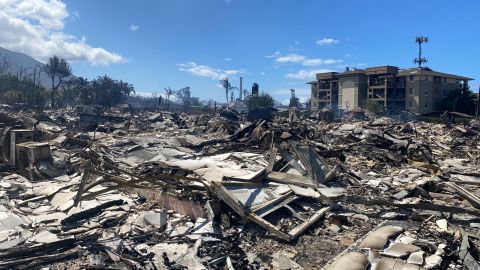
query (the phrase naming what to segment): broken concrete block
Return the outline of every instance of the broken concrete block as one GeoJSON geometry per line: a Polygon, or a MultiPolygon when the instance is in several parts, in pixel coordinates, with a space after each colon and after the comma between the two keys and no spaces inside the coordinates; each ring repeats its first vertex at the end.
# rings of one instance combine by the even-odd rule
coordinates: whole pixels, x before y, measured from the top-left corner
{"type": "Polygon", "coordinates": [[[178,265],[184,266],[188,269],[197,269],[201,270],[206,268],[200,261],[198,257],[196,256],[196,252],[194,248],[189,248],[189,244],[165,243],[160,243],[150,248],[150,252],[152,252],[155,254],[154,261],[158,269],[168,269],[165,263],[165,256],[170,262],[174,262],[178,265]]]}
{"type": "Polygon", "coordinates": [[[399,269],[404,270],[423,270],[426,269],[417,265],[405,263],[405,262],[401,260],[384,257],[383,257],[379,259],[375,269],[378,270],[395,270],[399,269]]]}
{"type": "Polygon", "coordinates": [[[422,251],[412,252],[407,260],[407,263],[418,265],[423,265],[424,259],[424,252],[422,251]]]}
{"type": "Polygon", "coordinates": [[[396,234],[400,233],[405,229],[401,228],[403,227],[387,225],[389,226],[383,226],[377,229],[371,233],[367,235],[367,237],[360,243],[359,247],[362,248],[368,248],[380,250],[384,248],[389,238],[396,234]]]}
{"type": "Polygon", "coordinates": [[[167,216],[166,212],[161,212],[149,211],[143,213],[143,219],[146,225],[152,225],[157,227],[161,227],[165,225],[166,225],[167,220],[167,216]]]}
{"type": "Polygon", "coordinates": [[[350,270],[365,270],[369,264],[368,260],[366,255],[360,252],[349,252],[335,259],[331,264],[324,268],[324,270],[337,270],[341,269],[350,270]]]}
{"type": "Polygon", "coordinates": [[[436,223],[440,230],[440,231],[445,232],[449,231],[448,230],[448,221],[445,219],[439,219],[441,220],[437,220],[436,223]]]}
{"type": "Polygon", "coordinates": [[[425,258],[425,268],[430,269],[434,268],[440,265],[442,261],[442,258],[438,255],[434,254],[425,258]]]}
{"type": "Polygon", "coordinates": [[[286,254],[282,252],[277,252],[272,255],[272,265],[275,269],[286,270],[302,270],[304,269],[300,265],[295,262],[286,254]]]}
{"type": "Polygon", "coordinates": [[[380,254],[382,254],[391,257],[397,258],[401,258],[406,256],[412,253],[420,250],[420,247],[410,244],[396,243],[394,243],[391,245],[380,254]]]}
{"type": "Polygon", "coordinates": [[[3,219],[0,220],[0,231],[12,230],[19,225],[24,224],[27,222],[15,214],[10,214],[6,213],[3,215],[3,219]]]}
{"type": "Polygon", "coordinates": [[[56,235],[48,231],[43,231],[31,237],[27,240],[27,242],[44,243],[50,243],[58,241],[59,239],[56,235]]]}
{"type": "Polygon", "coordinates": [[[406,197],[410,194],[410,191],[406,190],[403,190],[397,193],[392,196],[395,200],[400,200],[406,197]]]}

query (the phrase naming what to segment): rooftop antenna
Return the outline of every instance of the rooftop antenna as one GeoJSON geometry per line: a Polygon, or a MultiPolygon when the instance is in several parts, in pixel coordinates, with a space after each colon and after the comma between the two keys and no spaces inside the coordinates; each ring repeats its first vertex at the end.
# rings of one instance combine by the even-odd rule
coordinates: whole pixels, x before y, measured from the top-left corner
{"type": "Polygon", "coordinates": [[[421,68],[423,64],[428,62],[428,59],[424,57],[422,57],[422,44],[424,43],[428,43],[428,37],[422,36],[417,36],[416,39],[416,43],[420,44],[419,45],[419,54],[418,58],[415,58],[413,62],[419,65],[417,66],[420,68],[421,68]]]}

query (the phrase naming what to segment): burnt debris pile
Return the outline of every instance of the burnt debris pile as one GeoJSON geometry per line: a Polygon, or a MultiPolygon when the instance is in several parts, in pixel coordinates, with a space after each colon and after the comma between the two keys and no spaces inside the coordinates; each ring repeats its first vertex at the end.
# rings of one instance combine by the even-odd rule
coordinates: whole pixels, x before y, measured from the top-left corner
{"type": "Polygon", "coordinates": [[[315,120],[297,115],[295,122],[285,117],[257,117],[226,110],[213,114],[191,114],[162,111],[135,111],[127,107],[106,108],[87,106],[39,113],[5,111],[0,113],[0,269],[11,269],[224,269],[458,269],[479,270],[480,252],[480,122],[472,119],[461,124],[453,122],[455,114],[446,113],[438,123],[380,117],[366,113],[351,115],[342,120],[335,119],[329,111],[322,111],[315,120]]]}

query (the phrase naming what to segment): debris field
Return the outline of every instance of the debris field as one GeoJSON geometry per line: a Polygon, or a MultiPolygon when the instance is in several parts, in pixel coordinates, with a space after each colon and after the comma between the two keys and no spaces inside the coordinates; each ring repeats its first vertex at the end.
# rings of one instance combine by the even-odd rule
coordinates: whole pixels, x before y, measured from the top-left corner
{"type": "Polygon", "coordinates": [[[41,113],[21,111],[5,111],[0,114],[1,150],[0,179],[0,269],[312,269],[392,270],[403,269],[457,269],[480,270],[480,143],[480,122],[472,119],[462,125],[452,121],[454,114],[446,114],[440,124],[378,116],[356,111],[341,120],[325,117],[325,121],[303,117],[277,117],[264,120],[225,109],[214,114],[191,114],[162,111],[137,111],[127,108],[102,108],[91,106],[80,107],[41,113]]]}

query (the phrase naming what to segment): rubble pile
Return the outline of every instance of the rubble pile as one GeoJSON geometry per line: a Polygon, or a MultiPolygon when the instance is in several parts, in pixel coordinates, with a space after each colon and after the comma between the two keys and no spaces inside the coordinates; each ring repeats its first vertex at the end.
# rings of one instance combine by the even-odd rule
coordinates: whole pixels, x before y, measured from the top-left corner
{"type": "Polygon", "coordinates": [[[12,112],[1,113],[0,220],[0,269],[46,268],[51,269],[365,269],[480,269],[480,195],[479,146],[480,122],[473,120],[463,125],[455,124],[452,116],[447,114],[439,124],[374,116],[366,112],[353,112],[343,121],[335,120],[325,111],[320,122],[309,119],[289,120],[278,116],[272,120],[256,119],[227,110],[214,114],[191,115],[184,113],[135,111],[126,106],[117,108],[85,107],[44,113],[12,112]]]}

